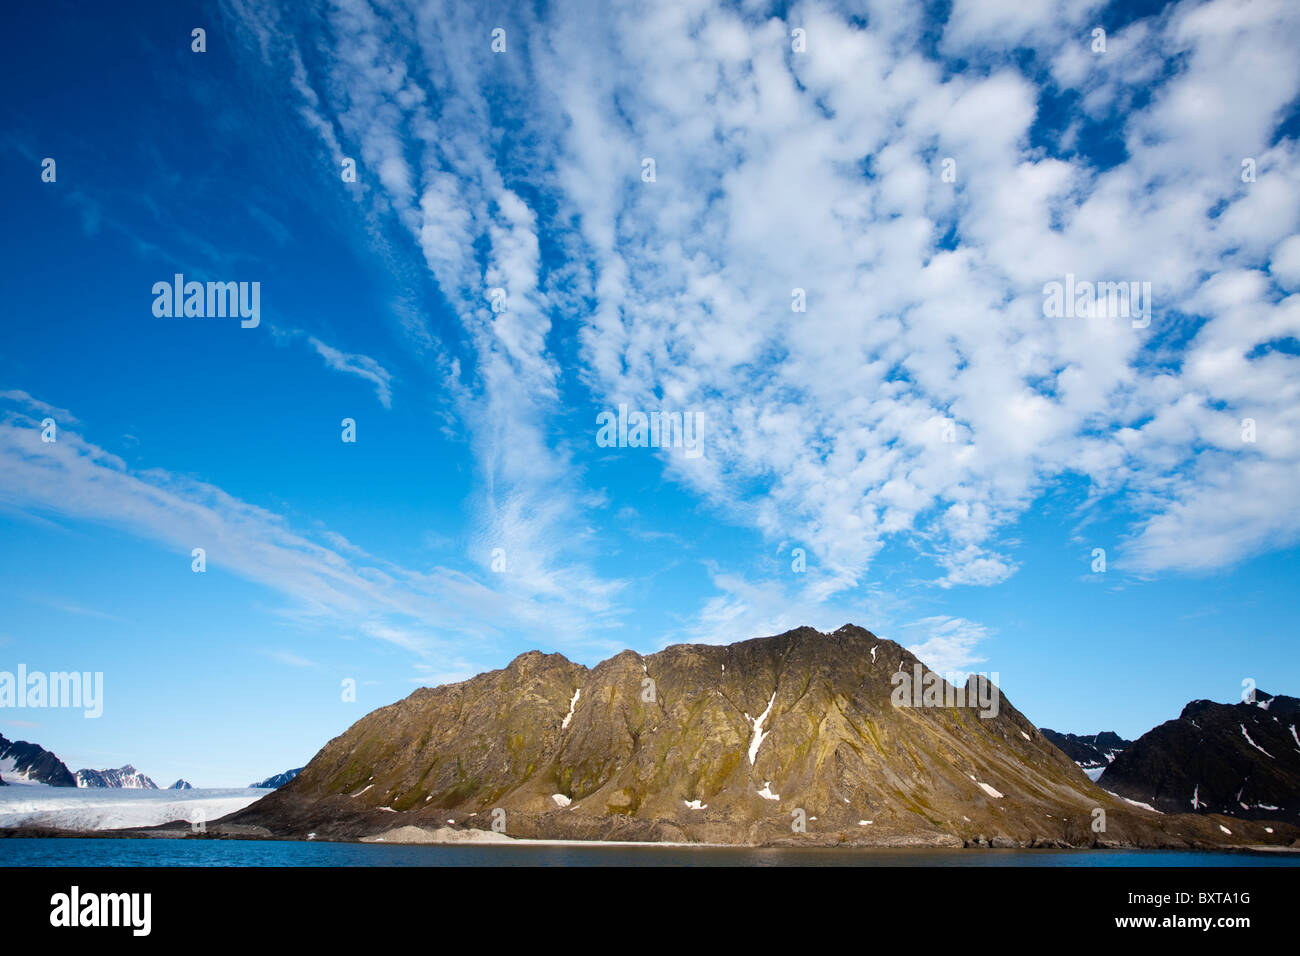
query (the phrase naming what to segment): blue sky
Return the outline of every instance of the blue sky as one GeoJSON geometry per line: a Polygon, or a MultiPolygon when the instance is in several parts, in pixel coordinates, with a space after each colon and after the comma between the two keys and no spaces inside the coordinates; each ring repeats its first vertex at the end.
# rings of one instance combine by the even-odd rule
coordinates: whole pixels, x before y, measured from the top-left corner
{"type": "Polygon", "coordinates": [[[1299,534],[1300,151],[1296,143],[1300,12],[1286,2],[903,4],[454,6],[343,0],[316,10],[266,3],[22,7],[11,12],[2,128],[4,340],[0,368],[0,670],[103,671],[104,716],[54,709],[0,712],[0,733],[49,746],[75,769],[133,763],[161,784],[236,785],[300,764],[360,716],[423,685],[466,678],[536,646],[591,665],[626,646],[646,653],[683,640],[723,643],[810,624],[827,631],[850,621],[911,647],[939,670],[996,671],[1010,700],[1040,726],[1137,736],[1196,698],[1233,699],[1246,677],[1274,693],[1300,689],[1294,615],[1299,534]],[[1043,286],[1066,278],[1151,283],[1151,322],[1045,316],[1043,286]],[[178,273],[193,281],[260,282],[260,320],[154,316],[152,286],[178,273]],[[598,446],[597,415],[618,406],[703,416],[702,451],[598,446]],[[57,421],[57,442],[40,441],[44,418],[57,421]]]}

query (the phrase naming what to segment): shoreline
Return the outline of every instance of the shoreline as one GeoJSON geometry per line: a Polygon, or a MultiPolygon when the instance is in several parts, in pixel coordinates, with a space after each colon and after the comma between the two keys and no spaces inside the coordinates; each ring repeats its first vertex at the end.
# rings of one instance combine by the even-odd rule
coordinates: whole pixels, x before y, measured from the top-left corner
{"type": "MultiPolygon", "coordinates": [[[[382,839],[384,833],[356,839],[302,838],[279,835],[229,832],[197,834],[180,827],[92,831],[18,827],[0,829],[0,839],[58,839],[169,840],[295,843],[301,844],[322,843],[385,846],[427,846],[493,848],[535,848],[539,847],[582,848],[741,850],[826,850],[880,852],[952,852],[968,850],[1002,853],[1040,852],[1048,853],[1129,852],[1189,852],[1208,853],[1235,852],[1285,855],[1300,854],[1300,847],[1254,844],[1211,846],[1144,846],[1119,844],[1079,846],[1033,846],[997,847],[973,844],[964,846],[925,844],[890,845],[882,844],[751,844],[702,842],[551,839],[522,838],[497,835],[496,839],[469,837],[449,837],[422,839],[382,839]]],[[[460,834],[491,832],[470,830],[453,832],[460,834]]]]}

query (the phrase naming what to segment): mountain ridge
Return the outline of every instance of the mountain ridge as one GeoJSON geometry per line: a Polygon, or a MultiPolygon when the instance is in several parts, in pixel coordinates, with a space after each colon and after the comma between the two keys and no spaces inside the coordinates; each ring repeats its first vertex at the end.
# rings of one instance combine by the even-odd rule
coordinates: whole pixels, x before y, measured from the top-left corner
{"type": "MultiPolygon", "coordinates": [[[[1219,845],[1226,842],[1210,818],[1185,815],[1166,818],[1098,788],[991,684],[974,677],[962,688],[951,686],[904,648],[851,623],[829,634],[807,627],[728,645],[679,644],[645,656],[627,649],[589,668],[555,653],[525,652],[503,667],[454,684],[418,689],[406,698],[370,712],[325,745],[296,778],[226,821],[263,827],[276,834],[345,839],[372,837],[400,825],[491,829],[500,815],[506,836],[784,845],[1219,845]],[[915,675],[923,679],[940,706],[898,706],[899,690],[915,675]],[[963,692],[996,692],[996,713],[945,704],[963,692]]],[[[1268,843],[1262,826],[1244,835],[1268,843]]],[[[1274,838],[1300,835],[1284,827],[1274,838]]]]}
{"type": "Polygon", "coordinates": [[[1079,735],[1059,732],[1044,727],[1039,730],[1044,736],[1068,756],[1089,775],[1090,779],[1096,779],[1090,771],[1098,774],[1124,750],[1131,745],[1132,741],[1123,739],[1113,731],[1105,731],[1091,735],[1079,735]]]}
{"type": "Polygon", "coordinates": [[[155,790],[160,789],[152,779],[129,764],[122,767],[98,770],[84,768],[75,772],[76,786],[83,789],[136,789],[155,790]]]}
{"type": "Polygon", "coordinates": [[[1255,701],[1224,704],[1208,700],[1189,701],[1176,719],[1164,722],[1137,739],[1109,764],[1097,783],[1122,797],[1148,803],[1160,810],[1202,813],[1211,812],[1240,819],[1296,821],[1300,816],[1300,698],[1256,692],[1255,701]]]}
{"type": "Polygon", "coordinates": [[[26,782],[39,783],[57,787],[77,787],[76,778],[63,762],[53,753],[36,744],[26,741],[11,741],[0,734],[0,773],[9,777],[5,784],[26,782]]]}
{"type": "Polygon", "coordinates": [[[300,773],[303,768],[296,768],[270,776],[259,782],[256,782],[249,785],[249,789],[277,789],[292,780],[300,773]]]}

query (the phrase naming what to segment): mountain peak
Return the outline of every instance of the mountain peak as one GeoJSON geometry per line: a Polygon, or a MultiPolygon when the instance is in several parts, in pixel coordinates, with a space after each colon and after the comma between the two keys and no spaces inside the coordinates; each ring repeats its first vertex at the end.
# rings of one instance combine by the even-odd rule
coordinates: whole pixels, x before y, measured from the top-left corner
{"type": "Polygon", "coordinates": [[[75,775],[76,785],[80,788],[144,789],[155,790],[159,789],[155,782],[128,763],[119,768],[99,770],[85,769],[78,770],[75,775]]]}

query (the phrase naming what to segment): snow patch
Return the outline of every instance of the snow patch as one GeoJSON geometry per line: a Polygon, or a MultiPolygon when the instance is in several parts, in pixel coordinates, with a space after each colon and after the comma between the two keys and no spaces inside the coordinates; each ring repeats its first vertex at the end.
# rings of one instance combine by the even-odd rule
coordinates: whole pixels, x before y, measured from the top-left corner
{"type": "Polygon", "coordinates": [[[561,808],[568,807],[572,802],[570,798],[563,794],[557,793],[550,796],[557,806],[561,808]]]}
{"type": "Polygon", "coordinates": [[[755,763],[756,755],[762,742],[768,734],[763,731],[763,725],[773,707],[775,698],[774,690],[767,707],[753,722],[753,736],[750,743],[748,753],[751,766],[755,763]]]}
{"type": "Polygon", "coordinates": [[[698,810],[707,808],[707,805],[702,803],[700,799],[696,799],[694,800],[685,800],[684,803],[689,809],[698,810]]]}
{"type": "Polygon", "coordinates": [[[759,796],[769,800],[776,801],[780,800],[780,795],[772,792],[770,788],[770,781],[765,781],[764,786],[761,790],[757,791],[759,796]]]}
{"type": "Polygon", "coordinates": [[[1227,827],[1220,824],[1219,829],[1224,833],[1228,835],[1232,835],[1232,831],[1227,828],[1227,827]]]}
{"type": "Polygon", "coordinates": [[[1244,737],[1251,746],[1273,759],[1271,754],[1270,754],[1252,740],[1246,730],[1243,723],[1240,726],[1244,737]]]}
{"type": "Polygon", "coordinates": [[[1004,794],[1003,794],[988,784],[983,782],[978,782],[978,786],[991,797],[1000,799],[1004,797],[1004,794]]]}
{"type": "Polygon", "coordinates": [[[564,718],[562,722],[562,729],[566,729],[570,722],[574,714],[575,708],[580,696],[580,689],[575,689],[573,696],[571,699],[568,713],[564,718]]]}
{"type": "Polygon", "coordinates": [[[20,772],[16,770],[16,760],[11,757],[0,759],[0,777],[8,784],[41,786],[40,781],[32,780],[27,772],[20,772]]]}
{"type": "Polygon", "coordinates": [[[1124,797],[1120,797],[1126,802],[1138,807],[1157,813],[1162,813],[1149,804],[1134,800],[1124,797]]]}

